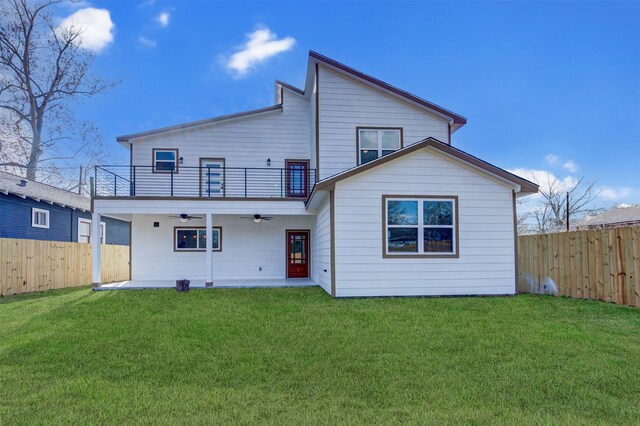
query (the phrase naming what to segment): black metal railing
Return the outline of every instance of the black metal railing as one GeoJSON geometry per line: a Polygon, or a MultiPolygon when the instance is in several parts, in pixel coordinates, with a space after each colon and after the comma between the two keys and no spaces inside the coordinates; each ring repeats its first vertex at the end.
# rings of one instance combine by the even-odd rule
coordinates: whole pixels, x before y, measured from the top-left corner
{"type": "Polygon", "coordinates": [[[98,197],[122,197],[145,196],[158,197],[243,198],[307,198],[316,181],[316,169],[245,168],[208,166],[204,167],[179,166],[176,170],[161,170],[152,166],[103,165],[95,167],[94,186],[94,195],[98,197]]]}

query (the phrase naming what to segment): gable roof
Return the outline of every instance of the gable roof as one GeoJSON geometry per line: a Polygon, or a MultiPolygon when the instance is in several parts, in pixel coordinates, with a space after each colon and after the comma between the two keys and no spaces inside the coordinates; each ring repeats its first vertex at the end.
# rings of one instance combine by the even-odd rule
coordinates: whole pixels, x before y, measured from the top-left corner
{"type": "Polygon", "coordinates": [[[327,57],[315,51],[309,51],[309,58],[328,66],[341,71],[375,86],[385,91],[405,99],[434,112],[451,120],[452,122],[453,131],[459,128],[467,123],[467,119],[462,116],[417,96],[383,81],[352,68],[342,63],[327,57]]]}
{"type": "Polygon", "coordinates": [[[81,195],[49,185],[31,180],[9,173],[0,171],[0,192],[6,195],[11,194],[24,198],[30,198],[35,200],[72,208],[84,211],[90,211],[90,199],[81,195]],[[25,186],[20,186],[21,179],[27,182],[25,186]]]}
{"type": "MultiPolygon", "coordinates": [[[[309,51],[309,65],[307,71],[308,77],[312,70],[311,62],[318,62],[363,81],[393,95],[407,100],[414,104],[424,108],[439,116],[450,120],[452,133],[467,122],[466,118],[442,107],[366,74],[314,51],[309,51]]],[[[117,142],[126,147],[134,139],[157,134],[201,126],[275,111],[283,111],[282,103],[268,107],[184,123],[120,136],[116,138],[117,142]]],[[[307,79],[307,87],[303,90],[280,80],[276,80],[275,84],[304,96],[309,96],[313,90],[309,90],[309,76],[307,79]]]]}
{"type": "Polygon", "coordinates": [[[430,137],[421,141],[398,150],[390,154],[364,164],[362,164],[322,180],[316,183],[308,200],[310,201],[317,191],[330,189],[334,187],[335,183],[366,171],[421,149],[429,147],[436,149],[463,162],[480,169],[488,173],[520,187],[519,193],[529,194],[538,192],[538,185],[505,170],[480,159],[472,155],[451,146],[434,138],[430,137]]]}
{"type": "Polygon", "coordinates": [[[119,143],[128,142],[133,139],[156,134],[178,130],[220,122],[255,115],[276,111],[282,111],[283,108],[281,104],[277,104],[269,107],[242,112],[225,115],[176,125],[164,127],[147,131],[120,136],[119,135],[116,139],[119,143]]]}
{"type": "Polygon", "coordinates": [[[633,206],[631,207],[617,207],[596,215],[584,219],[578,226],[579,228],[614,227],[619,226],[632,225],[640,223],[640,206],[633,206]]]}

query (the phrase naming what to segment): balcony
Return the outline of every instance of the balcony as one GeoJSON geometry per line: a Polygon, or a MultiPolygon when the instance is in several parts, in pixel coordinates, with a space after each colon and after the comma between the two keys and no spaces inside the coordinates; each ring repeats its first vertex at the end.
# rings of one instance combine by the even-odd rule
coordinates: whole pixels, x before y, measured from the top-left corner
{"type": "Polygon", "coordinates": [[[241,168],[216,166],[196,167],[179,166],[177,170],[160,170],[155,166],[102,165],[95,166],[94,185],[94,197],[116,197],[193,198],[212,199],[216,198],[233,199],[295,199],[306,200],[316,181],[316,170],[297,165],[290,165],[287,169],[271,168],[241,168]]]}

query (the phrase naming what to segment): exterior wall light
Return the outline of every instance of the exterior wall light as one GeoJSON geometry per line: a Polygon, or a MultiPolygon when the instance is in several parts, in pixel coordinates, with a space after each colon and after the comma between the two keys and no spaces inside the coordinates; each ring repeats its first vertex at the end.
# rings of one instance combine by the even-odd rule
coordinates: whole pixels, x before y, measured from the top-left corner
{"type": "Polygon", "coordinates": [[[269,157],[267,160],[267,166],[271,166],[271,160],[269,157]]]}
{"type": "Polygon", "coordinates": [[[182,165],[183,163],[183,159],[184,161],[183,157],[180,157],[179,160],[179,164],[182,165]]]}

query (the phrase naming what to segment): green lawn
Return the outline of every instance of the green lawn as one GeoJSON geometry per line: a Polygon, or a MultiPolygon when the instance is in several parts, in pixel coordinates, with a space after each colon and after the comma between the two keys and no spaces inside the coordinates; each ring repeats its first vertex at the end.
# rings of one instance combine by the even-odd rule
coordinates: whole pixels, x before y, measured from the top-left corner
{"type": "Polygon", "coordinates": [[[95,292],[85,288],[0,299],[0,424],[69,423],[132,423],[161,424],[189,423],[298,424],[360,423],[638,423],[640,419],[640,310],[603,303],[537,296],[485,298],[403,298],[334,300],[317,288],[289,289],[195,290],[183,295],[170,290],[95,292]]]}

